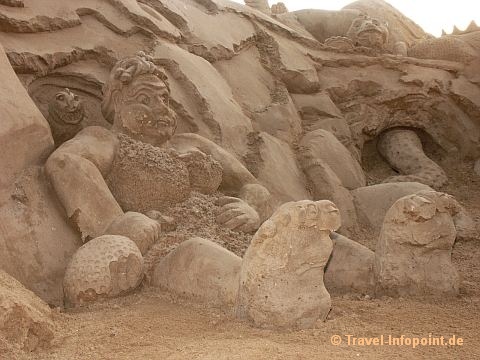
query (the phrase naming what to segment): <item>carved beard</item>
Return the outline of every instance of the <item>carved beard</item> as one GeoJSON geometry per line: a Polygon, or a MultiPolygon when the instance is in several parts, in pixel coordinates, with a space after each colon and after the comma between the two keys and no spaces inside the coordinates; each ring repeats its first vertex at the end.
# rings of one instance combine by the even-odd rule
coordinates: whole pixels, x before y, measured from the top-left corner
{"type": "Polygon", "coordinates": [[[84,119],[85,115],[85,111],[83,103],[80,103],[77,107],[73,112],[67,111],[64,108],[60,107],[58,103],[55,101],[49,104],[49,118],[57,124],[62,126],[66,126],[77,125],[84,119]]]}

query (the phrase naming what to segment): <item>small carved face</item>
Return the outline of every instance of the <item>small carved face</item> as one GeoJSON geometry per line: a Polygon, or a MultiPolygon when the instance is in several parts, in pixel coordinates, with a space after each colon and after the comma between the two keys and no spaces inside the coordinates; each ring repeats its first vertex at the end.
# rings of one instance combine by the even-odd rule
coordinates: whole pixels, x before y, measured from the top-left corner
{"type": "Polygon", "coordinates": [[[353,22],[348,34],[357,46],[362,46],[371,48],[382,49],[387,42],[388,38],[388,27],[386,23],[384,23],[377,19],[372,18],[364,16],[357,19],[353,22]]]}
{"type": "Polygon", "coordinates": [[[79,97],[67,88],[63,91],[58,92],[55,97],[51,105],[51,108],[55,109],[56,114],[60,115],[62,121],[67,124],[75,125],[81,122],[84,116],[76,116],[73,114],[80,113],[84,114],[81,105],[81,101],[79,97]]]}
{"type": "Polygon", "coordinates": [[[115,105],[115,123],[117,123],[126,131],[128,135],[141,141],[149,143],[157,146],[163,144],[172,137],[176,129],[177,123],[175,113],[169,107],[170,94],[166,84],[156,76],[149,74],[137,76],[133,81],[123,88],[119,101],[115,105]]]}

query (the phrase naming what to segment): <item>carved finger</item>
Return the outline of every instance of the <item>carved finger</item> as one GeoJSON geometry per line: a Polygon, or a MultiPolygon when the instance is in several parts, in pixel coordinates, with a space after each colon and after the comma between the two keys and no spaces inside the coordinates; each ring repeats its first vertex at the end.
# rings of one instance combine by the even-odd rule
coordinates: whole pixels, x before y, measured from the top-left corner
{"type": "Polygon", "coordinates": [[[228,228],[232,230],[235,230],[240,227],[247,223],[249,219],[247,215],[241,215],[243,216],[238,216],[226,222],[224,225],[228,228]]]}
{"type": "Polygon", "coordinates": [[[245,223],[234,230],[239,231],[246,233],[251,233],[257,230],[257,227],[254,221],[248,221],[245,223]]]}
{"type": "Polygon", "coordinates": [[[216,205],[221,206],[223,206],[227,204],[234,203],[242,202],[242,200],[234,197],[232,197],[225,196],[220,198],[216,201],[216,205]]]}
{"type": "MultiPolygon", "coordinates": [[[[233,218],[244,214],[244,211],[236,207],[237,208],[233,208],[226,211],[221,212],[217,217],[217,222],[221,224],[223,224],[227,222],[233,218]]],[[[222,208],[223,209],[226,207],[222,208]]]]}

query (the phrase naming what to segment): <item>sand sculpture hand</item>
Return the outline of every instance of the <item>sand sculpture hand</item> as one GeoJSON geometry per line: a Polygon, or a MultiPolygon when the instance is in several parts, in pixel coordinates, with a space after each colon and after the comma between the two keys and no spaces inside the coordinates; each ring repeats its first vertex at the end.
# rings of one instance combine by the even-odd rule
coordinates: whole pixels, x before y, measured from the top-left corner
{"type": "Polygon", "coordinates": [[[220,210],[217,217],[217,222],[229,229],[236,231],[241,231],[247,233],[251,233],[257,230],[260,225],[260,218],[256,210],[254,209],[244,201],[238,198],[230,197],[222,197],[217,201],[217,205],[221,206],[220,210]]]}
{"type": "Polygon", "coordinates": [[[158,239],[161,233],[161,224],[157,221],[137,212],[128,212],[116,218],[104,233],[108,235],[119,235],[127,237],[136,243],[142,254],[145,254],[148,250],[158,239]]]}

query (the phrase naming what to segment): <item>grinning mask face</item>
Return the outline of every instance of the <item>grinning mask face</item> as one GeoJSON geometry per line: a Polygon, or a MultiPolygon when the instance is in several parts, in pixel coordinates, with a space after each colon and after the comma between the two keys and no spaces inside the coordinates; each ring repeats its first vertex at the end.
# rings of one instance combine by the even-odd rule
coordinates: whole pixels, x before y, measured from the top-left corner
{"type": "Polygon", "coordinates": [[[65,90],[58,92],[49,104],[49,116],[60,124],[71,125],[77,125],[84,119],[85,115],[83,104],[81,100],[77,95],[70,91],[67,87],[65,90]]]}

